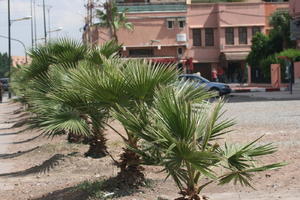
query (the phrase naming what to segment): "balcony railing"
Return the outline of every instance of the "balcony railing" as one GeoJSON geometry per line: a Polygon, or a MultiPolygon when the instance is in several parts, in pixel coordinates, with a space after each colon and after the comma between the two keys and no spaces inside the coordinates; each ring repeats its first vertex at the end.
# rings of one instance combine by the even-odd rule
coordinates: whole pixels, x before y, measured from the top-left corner
{"type": "Polygon", "coordinates": [[[133,3],[131,4],[118,4],[117,6],[119,11],[122,12],[126,10],[128,11],[126,12],[150,12],[167,11],[186,11],[187,7],[186,4],[182,3],[178,3],[160,4],[140,3],[133,3]]]}

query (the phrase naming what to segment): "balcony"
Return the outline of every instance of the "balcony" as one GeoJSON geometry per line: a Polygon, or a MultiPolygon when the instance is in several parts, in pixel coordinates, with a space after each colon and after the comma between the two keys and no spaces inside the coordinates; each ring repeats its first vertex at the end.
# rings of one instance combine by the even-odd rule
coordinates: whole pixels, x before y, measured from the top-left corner
{"type": "Polygon", "coordinates": [[[170,12],[175,11],[179,12],[180,11],[185,12],[187,8],[186,4],[181,3],[167,4],[157,4],[145,3],[137,4],[139,3],[135,3],[133,4],[119,4],[117,5],[118,9],[118,11],[123,12],[123,11],[132,12],[170,12]]]}

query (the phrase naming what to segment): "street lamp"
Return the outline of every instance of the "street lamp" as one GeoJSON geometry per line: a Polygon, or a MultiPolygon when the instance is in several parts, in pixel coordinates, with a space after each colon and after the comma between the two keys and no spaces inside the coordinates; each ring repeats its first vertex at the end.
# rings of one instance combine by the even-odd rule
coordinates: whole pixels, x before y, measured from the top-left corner
{"type": "MultiPolygon", "coordinates": [[[[32,18],[31,16],[23,17],[24,18],[15,19],[11,20],[10,11],[11,13],[10,6],[10,0],[7,0],[8,4],[8,48],[9,64],[9,81],[10,83],[11,73],[11,26],[13,22],[27,20],[32,18]]],[[[9,87],[9,91],[8,98],[11,98],[11,91],[9,87]]]]}
{"type": "MultiPolygon", "coordinates": [[[[48,13],[48,30],[52,29],[51,28],[50,19],[50,12],[52,8],[52,7],[53,6],[44,4],[42,5],[38,5],[39,7],[43,7],[43,9],[46,8],[48,13]]],[[[51,39],[51,35],[50,34],[48,35],[49,41],[51,39]]],[[[47,32],[48,34],[49,32],[50,31],[47,32]]]]}
{"type": "MultiPolygon", "coordinates": [[[[56,29],[52,29],[54,30],[47,31],[48,34],[54,32],[58,32],[64,29],[62,28],[64,27],[59,27],[56,29]]],[[[42,38],[38,38],[36,39],[37,41],[41,40],[45,40],[47,38],[43,37],[42,38]]]]}
{"type": "MultiPolygon", "coordinates": [[[[19,43],[23,46],[25,54],[25,59],[26,65],[28,63],[27,60],[28,62],[27,55],[27,50],[25,44],[20,40],[14,38],[10,38],[10,39],[19,43]]],[[[0,35],[1,38],[5,38],[8,39],[8,37],[3,35],[0,35]]]]}
{"type": "Polygon", "coordinates": [[[28,20],[32,18],[32,16],[27,16],[25,17],[14,19],[11,20],[11,24],[14,22],[19,21],[28,20]]]}
{"type": "MultiPolygon", "coordinates": [[[[46,34],[50,35],[50,33],[57,32],[63,30],[63,27],[59,27],[56,29],[54,29],[46,32],[48,33],[46,34]]],[[[38,41],[39,40],[46,40],[46,38],[44,37],[40,38],[35,39],[38,41]]]]}
{"type": "Polygon", "coordinates": [[[51,30],[46,33],[48,33],[57,32],[63,30],[63,27],[58,27],[57,29],[51,30]]]}

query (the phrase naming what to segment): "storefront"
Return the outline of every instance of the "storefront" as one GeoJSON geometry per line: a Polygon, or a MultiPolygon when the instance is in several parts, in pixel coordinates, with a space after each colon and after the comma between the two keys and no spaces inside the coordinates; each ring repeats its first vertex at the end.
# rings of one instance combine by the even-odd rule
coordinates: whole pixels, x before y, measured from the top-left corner
{"type": "Polygon", "coordinates": [[[243,83],[247,82],[248,77],[247,75],[248,71],[246,67],[246,58],[249,52],[225,52],[220,54],[220,68],[218,72],[218,78],[220,82],[231,83],[243,83]]]}

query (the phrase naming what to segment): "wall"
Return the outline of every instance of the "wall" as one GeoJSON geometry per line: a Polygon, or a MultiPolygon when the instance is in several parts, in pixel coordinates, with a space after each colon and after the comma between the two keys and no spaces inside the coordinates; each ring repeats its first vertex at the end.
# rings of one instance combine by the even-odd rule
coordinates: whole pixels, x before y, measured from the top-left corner
{"type": "Polygon", "coordinates": [[[219,12],[220,18],[220,24],[218,24],[222,27],[239,26],[241,26],[265,25],[265,21],[264,14],[265,16],[264,4],[262,3],[222,3],[224,4],[220,4],[219,12]]]}
{"type": "MultiPolygon", "coordinates": [[[[154,56],[152,57],[177,57],[177,48],[179,47],[161,47],[161,49],[157,49],[159,48],[156,46],[152,47],[139,47],[142,49],[153,49],[154,53],[154,56]]],[[[126,48],[126,50],[124,51],[122,51],[122,55],[126,57],[129,57],[129,50],[132,49],[140,49],[138,48],[126,48]]],[[[185,53],[186,52],[185,47],[180,47],[184,49],[184,53],[185,53]]],[[[183,57],[185,57],[185,56],[183,53],[183,57]]]]}
{"type": "Polygon", "coordinates": [[[136,46],[151,45],[152,41],[150,40],[157,40],[160,42],[155,42],[155,45],[170,45],[179,44],[181,43],[176,41],[176,35],[179,34],[186,33],[186,28],[180,29],[176,20],[174,26],[171,30],[167,28],[167,18],[178,19],[184,17],[187,13],[178,12],[174,13],[152,13],[151,18],[146,17],[150,15],[146,13],[140,14],[131,14],[133,13],[128,14],[129,21],[133,23],[134,27],[134,31],[129,31],[122,28],[118,33],[119,41],[125,46],[136,46]]]}
{"type": "Polygon", "coordinates": [[[182,2],[186,2],[186,0],[150,0],[150,3],[175,3],[182,2]]]}
{"type": "Polygon", "coordinates": [[[250,51],[252,36],[252,27],[257,26],[261,27],[261,30],[264,31],[263,27],[265,26],[265,16],[264,3],[220,3],[216,4],[200,3],[193,3],[188,6],[188,19],[187,17],[189,40],[189,50],[188,56],[194,57],[195,62],[219,62],[219,58],[220,52],[246,52],[250,51]],[[192,28],[215,28],[215,43],[214,47],[205,47],[204,44],[205,37],[204,36],[204,31],[202,31],[202,47],[193,47],[192,28]],[[225,27],[234,27],[235,45],[225,45],[225,27]],[[239,45],[238,27],[247,27],[247,44],[239,45]]]}
{"type": "Polygon", "coordinates": [[[298,0],[289,0],[289,8],[290,14],[294,17],[300,16],[300,1],[298,0]]]}
{"type": "Polygon", "coordinates": [[[265,3],[265,11],[266,19],[265,17],[266,29],[266,33],[270,33],[269,32],[271,28],[269,24],[269,19],[270,17],[275,11],[280,10],[285,10],[283,9],[287,10],[289,7],[288,3],[286,2],[268,2],[270,3],[265,3]]]}
{"type": "Polygon", "coordinates": [[[295,62],[294,65],[294,74],[295,82],[300,82],[300,62],[295,62]]]}

